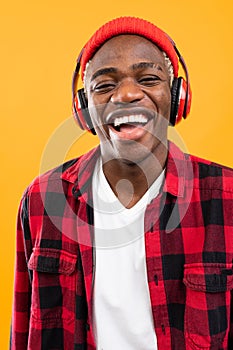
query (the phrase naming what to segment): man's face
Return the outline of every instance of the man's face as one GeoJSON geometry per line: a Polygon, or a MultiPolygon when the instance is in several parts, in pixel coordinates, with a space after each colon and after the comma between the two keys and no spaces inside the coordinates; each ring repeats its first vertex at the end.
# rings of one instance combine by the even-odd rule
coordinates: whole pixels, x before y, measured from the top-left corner
{"type": "Polygon", "coordinates": [[[153,153],[161,142],[165,142],[167,137],[167,129],[170,112],[171,97],[169,76],[163,53],[152,43],[146,39],[135,35],[120,35],[109,40],[99,49],[92,59],[87,70],[86,79],[86,87],[89,111],[96,131],[100,139],[102,155],[107,157],[115,157],[131,161],[138,163],[153,153]]]}

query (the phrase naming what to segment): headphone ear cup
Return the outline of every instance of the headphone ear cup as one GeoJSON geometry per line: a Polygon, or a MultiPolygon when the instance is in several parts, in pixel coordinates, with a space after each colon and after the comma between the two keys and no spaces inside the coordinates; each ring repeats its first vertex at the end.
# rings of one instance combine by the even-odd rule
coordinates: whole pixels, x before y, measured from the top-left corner
{"type": "Polygon", "coordinates": [[[182,78],[180,77],[178,78],[174,78],[173,81],[171,91],[171,106],[170,119],[170,123],[173,127],[175,125],[177,121],[177,117],[179,106],[179,99],[181,82],[182,78]]]}
{"type": "Polygon", "coordinates": [[[83,88],[78,90],[74,98],[73,103],[73,113],[74,117],[81,129],[90,131],[92,134],[96,135],[92,121],[89,113],[87,100],[85,94],[84,90],[83,88]]]}
{"type": "Polygon", "coordinates": [[[179,78],[174,78],[171,90],[171,107],[170,120],[170,124],[174,126],[175,125],[181,121],[182,117],[185,118],[188,114],[190,110],[191,100],[191,92],[189,88],[189,93],[187,91],[187,84],[185,80],[181,77],[177,77],[179,78]],[[188,97],[186,102],[186,97],[187,93],[188,93],[188,97]]]}

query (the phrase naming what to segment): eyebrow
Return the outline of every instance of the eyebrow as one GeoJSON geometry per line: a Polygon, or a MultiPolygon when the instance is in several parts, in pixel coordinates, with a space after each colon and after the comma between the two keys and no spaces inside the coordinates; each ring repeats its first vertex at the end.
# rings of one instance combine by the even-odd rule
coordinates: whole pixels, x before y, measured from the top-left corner
{"type": "MultiPolygon", "coordinates": [[[[156,68],[161,71],[163,71],[163,70],[159,64],[155,64],[154,62],[140,62],[135,64],[134,64],[129,68],[132,70],[144,69],[149,68],[156,68]]],[[[91,80],[92,81],[98,77],[102,75],[106,75],[112,73],[117,73],[118,69],[113,67],[106,67],[108,68],[103,68],[98,70],[92,75],[91,80]]]]}
{"type": "Polygon", "coordinates": [[[150,68],[157,68],[157,69],[162,71],[162,69],[160,65],[153,62],[138,62],[140,63],[133,64],[130,68],[133,70],[141,69],[150,68]]]}
{"type": "Polygon", "coordinates": [[[92,81],[98,77],[99,76],[111,73],[116,73],[117,71],[117,69],[113,67],[108,67],[110,68],[105,68],[97,70],[93,75],[92,74],[91,81],[92,81]]]}

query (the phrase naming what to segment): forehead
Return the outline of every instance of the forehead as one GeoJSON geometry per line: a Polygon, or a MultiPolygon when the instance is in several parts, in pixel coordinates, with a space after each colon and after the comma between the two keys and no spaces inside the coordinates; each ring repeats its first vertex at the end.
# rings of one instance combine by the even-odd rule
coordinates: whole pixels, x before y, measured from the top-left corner
{"type": "Polygon", "coordinates": [[[101,67],[110,66],[114,66],[124,62],[125,65],[131,65],[138,62],[138,61],[159,63],[164,65],[164,56],[160,49],[153,43],[147,39],[138,35],[134,35],[124,34],[112,38],[105,42],[95,54],[92,58],[91,61],[90,67],[92,71],[101,67]]]}

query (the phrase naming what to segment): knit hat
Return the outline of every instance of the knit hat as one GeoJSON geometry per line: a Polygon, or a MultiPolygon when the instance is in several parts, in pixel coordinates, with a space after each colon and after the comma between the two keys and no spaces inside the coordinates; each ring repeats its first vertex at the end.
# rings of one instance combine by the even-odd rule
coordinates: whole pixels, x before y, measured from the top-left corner
{"type": "Polygon", "coordinates": [[[173,67],[175,77],[179,76],[178,75],[178,67],[179,67],[177,54],[174,48],[174,44],[171,38],[163,31],[153,24],[146,20],[134,17],[119,17],[108,22],[99,28],[92,36],[89,40],[84,47],[82,56],[81,61],[81,73],[82,79],[85,69],[86,65],[88,62],[105,42],[115,36],[122,34],[133,34],[141,36],[151,41],[163,51],[165,52],[170,59],[173,67]]]}

